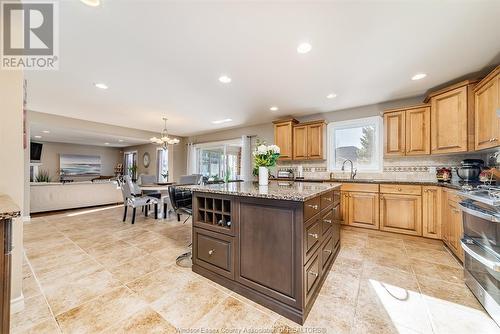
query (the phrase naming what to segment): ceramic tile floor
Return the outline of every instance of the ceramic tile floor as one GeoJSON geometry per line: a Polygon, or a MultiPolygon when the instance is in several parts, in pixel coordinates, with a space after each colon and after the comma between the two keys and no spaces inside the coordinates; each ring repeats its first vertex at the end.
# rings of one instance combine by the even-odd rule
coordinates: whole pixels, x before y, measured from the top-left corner
{"type": "Polygon", "coordinates": [[[191,237],[190,223],[183,225],[174,220],[156,220],[142,217],[133,225],[121,221],[122,207],[109,207],[99,209],[74,211],[32,219],[24,228],[25,259],[23,288],[26,309],[11,316],[12,333],[176,333],[201,333],[203,329],[261,329],[261,333],[291,333],[295,332],[320,333],[500,333],[499,328],[487,315],[463,283],[462,268],[440,243],[360,230],[342,230],[342,249],[303,328],[271,311],[193,273],[189,270],[175,265],[175,257],[185,251],[191,237]]]}

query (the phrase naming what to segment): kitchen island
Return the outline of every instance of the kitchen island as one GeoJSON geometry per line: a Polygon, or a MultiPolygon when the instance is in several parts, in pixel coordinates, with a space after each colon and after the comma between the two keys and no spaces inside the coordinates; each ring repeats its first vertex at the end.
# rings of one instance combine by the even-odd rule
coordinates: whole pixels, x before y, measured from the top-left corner
{"type": "Polygon", "coordinates": [[[268,186],[260,186],[256,183],[249,182],[196,186],[183,186],[193,191],[193,271],[282,315],[298,323],[303,324],[312,306],[340,248],[340,185],[271,181],[268,186]]]}

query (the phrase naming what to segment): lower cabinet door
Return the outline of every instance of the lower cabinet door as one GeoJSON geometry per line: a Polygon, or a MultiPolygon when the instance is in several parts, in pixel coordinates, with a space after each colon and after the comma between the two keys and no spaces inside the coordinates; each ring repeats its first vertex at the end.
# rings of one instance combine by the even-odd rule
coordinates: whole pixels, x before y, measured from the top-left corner
{"type": "Polygon", "coordinates": [[[380,229],[386,231],[421,236],[422,234],[422,198],[418,195],[407,195],[385,194],[381,194],[380,199],[380,229]]]}
{"type": "Polygon", "coordinates": [[[196,247],[193,250],[193,263],[200,266],[213,271],[223,276],[230,278],[234,278],[234,255],[233,238],[229,236],[197,228],[194,228],[194,238],[196,247]]]}
{"type": "Polygon", "coordinates": [[[378,193],[349,192],[349,197],[349,212],[348,210],[349,225],[373,229],[379,229],[379,197],[378,193]]]}
{"type": "Polygon", "coordinates": [[[433,186],[423,187],[422,198],[422,211],[423,215],[422,220],[422,236],[430,238],[438,239],[442,239],[442,228],[441,223],[442,219],[441,204],[441,188],[433,186]]]}

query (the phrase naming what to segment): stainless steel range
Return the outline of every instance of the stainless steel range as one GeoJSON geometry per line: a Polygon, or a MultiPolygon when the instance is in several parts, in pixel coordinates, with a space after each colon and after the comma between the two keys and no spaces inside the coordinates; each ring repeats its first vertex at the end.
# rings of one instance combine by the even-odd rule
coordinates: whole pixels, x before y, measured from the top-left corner
{"type": "Polygon", "coordinates": [[[500,327],[500,186],[480,186],[472,190],[460,192],[460,196],[466,198],[460,204],[463,214],[463,225],[464,235],[461,241],[462,246],[465,252],[464,268],[465,274],[465,282],[493,319],[500,327]]]}

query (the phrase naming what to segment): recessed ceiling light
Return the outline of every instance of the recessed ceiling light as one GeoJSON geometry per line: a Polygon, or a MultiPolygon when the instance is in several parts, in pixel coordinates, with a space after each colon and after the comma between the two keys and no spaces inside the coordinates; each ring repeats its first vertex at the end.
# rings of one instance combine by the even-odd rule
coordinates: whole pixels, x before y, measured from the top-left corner
{"type": "Polygon", "coordinates": [[[225,75],[223,75],[219,77],[219,81],[222,83],[230,83],[232,80],[229,76],[225,75]]]}
{"type": "Polygon", "coordinates": [[[105,90],[109,88],[108,87],[106,84],[102,83],[94,83],[94,86],[100,89],[101,89],[105,90]]]}
{"type": "Polygon", "coordinates": [[[280,109],[276,106],[273,106],[269,108],[271,111],[277,111],[280,109]]]}
{"type": "Polygon", "coordinates": [[[307,43],[301,43],[297,48],[297,52],[301,54],[305,54],[311,51],[312,47],[311,44],[307,43]]]}
{"type": "Polygon", "coordinates": [[[111,144],[108,142],[103,143],[106,145],[107,145],[111,144]]]}
{"type": "Polygon", "coordinates": [[[35,135],[34,138],[39,139],[41,139],[43,137],[39,135],[35,135]]]}
{"type": "Polygon", "coordinates": [[[51,132],[48,130],[43,130],[42,132],[46,134],[49,134],[51,132]]]}
{"type": "Polygon", "coordinates": [[[229,118],[225,119],[212,121],[213,124],[220,124],[230,122],[233,120],[229,118]]]}
{"type": "Polygon", "coordinates": [[[333,93],[331,93],[327,95],[326,98],[331,99],[335,98],[336,96],[337,98],[337,94],[333,93]]]}
{"type": "Polygon", "coordinates": [[[424,73],[417,73],[419,74],[415,74],[411,79],[412,80],[419,80],[425,78],[427,75],[424,73]]]}
{"type": "Polygon", "coordinates": [[[100,0],[79,0],[86,5],[93,7],[96,7],[100,5],[100,0]]]}

